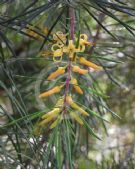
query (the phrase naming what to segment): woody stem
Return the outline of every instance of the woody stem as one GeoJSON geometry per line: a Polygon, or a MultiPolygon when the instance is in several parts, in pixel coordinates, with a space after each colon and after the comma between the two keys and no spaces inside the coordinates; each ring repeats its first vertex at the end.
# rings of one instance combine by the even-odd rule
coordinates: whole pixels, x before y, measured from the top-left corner
{"type": "MultiPolygon", "coordinates": [[[[67,106],[68,106],[66,98],[67,98],[69,91],[70,86],[71,74],[71,62],[72,62],[70,58],[69,57],[67,71],[66,85],[64,97],[64,109],[63,107],[64,112],[67,112],[67,106]]],[[[75,20],[75,12],[73,8],[69,8],[69,12],[70,22],[70,35],[72,40],[74,40],[74,34],[75,20]]]]}

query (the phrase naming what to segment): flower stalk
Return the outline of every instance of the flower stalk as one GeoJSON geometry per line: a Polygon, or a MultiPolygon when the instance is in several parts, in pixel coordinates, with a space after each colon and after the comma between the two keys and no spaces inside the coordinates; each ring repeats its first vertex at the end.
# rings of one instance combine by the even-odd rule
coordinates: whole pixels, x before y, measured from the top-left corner
{"type": "MultiPolygon", "coordinates": [[[[64,97],[64,108],[63,106],[64,113],[67,112],[67,107],[68,103],[67,105],[67,99],[66,99],[69,92],[70,83],[71,77],[71,69],[72,71],[71,66],[71,58],[69,58],[68,65],[68,70],[67,68],[68,72],[68,73],[66,81],[66,85],[64,97]]],[[[70,7],[69,9],[70,23],[70,35],[72,40],[74,40],[74,35],[75,21],[75,13],[74,9],[70,7]]]]}

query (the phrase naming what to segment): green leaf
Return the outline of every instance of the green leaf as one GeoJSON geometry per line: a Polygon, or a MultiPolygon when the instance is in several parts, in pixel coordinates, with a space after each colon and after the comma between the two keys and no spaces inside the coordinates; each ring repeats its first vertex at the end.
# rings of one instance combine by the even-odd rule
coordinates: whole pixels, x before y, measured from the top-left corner
{"type": "Polygon", "coordinates": [[[61,133],[59,132],[61,132],[58,128],[55,140],[56,153],[57,165],[58,169],[61,169],[62,167],[62,158],[61,160],[62,156],[62,151],[61,138],[61,133]]]}
{"type": "Polygon", "coordinates": [[[89,125],[86,120],[85,120],[82,118],[85,126],[89,133],[91,135],[100,140],[102,139],[98,136],[96,134],[93,130],[89,125]]]}
{"type": "Polygon", "coordinates": [[[65,119],[64,122],[64,141],[66,146],[65,147],[66,151],[66,155],[67,159],[70,169],[73,169],[72,155],[71,148],[71,135],[69,134],[71,134],[68,120],[65,119]]]}

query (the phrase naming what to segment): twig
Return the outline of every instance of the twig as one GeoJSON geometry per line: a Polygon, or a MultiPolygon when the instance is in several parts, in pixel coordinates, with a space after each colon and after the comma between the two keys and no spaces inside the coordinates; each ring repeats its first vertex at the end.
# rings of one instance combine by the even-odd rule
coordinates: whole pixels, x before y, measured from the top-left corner
{"type": "MultiPolygon", "coordinates": [[[[71,75],[71,60],[69,57],[67,72],[68,76],[67,74],[66,85],[64,97],[64,109],[63,107],[64,113],[67,112],[67,103],[66,99],[69,92],[70,85],[71,75]]],[[[72,40],[74,40],[74,34],[75,20],[75,13],[73,12],[75,12],[73,8],[69,8],[70,23],[70,35],[72,40]]]]}

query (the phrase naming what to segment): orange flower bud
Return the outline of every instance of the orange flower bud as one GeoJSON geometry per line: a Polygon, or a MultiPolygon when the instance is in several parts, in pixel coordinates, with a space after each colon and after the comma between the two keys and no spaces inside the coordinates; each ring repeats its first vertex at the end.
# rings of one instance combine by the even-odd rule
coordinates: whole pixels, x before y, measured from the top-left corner
{"type": "Polygon", "coordinates": [[[81,88],[79,86],[75,85],[74,84],[74,88],[77,93],[82,94],[83,94],[83,92],[81,88]]]}
{"type": "Polygon", "coordinates": [[[60,89],[64,86],[57,86],[53,88],[46,92],[40,94],[39,97],[40,98],[47,97],[53,94],[58,93],[62,90],[60,89]]]}
{"type": "Polygon", "coordinates": [[[72,96],[68,96],[67,95],[66,100],[69,105],[72,103],[73,103],[73,101],[71,97],[72,96]]]}
{"type": "Polygon", "coordinates": [[[88,70],[82,69],[78,66],[73,66],[72,68],[73,72],[80,73],[78,74],[83,74],[83,75],[88,73],[88,70]]]}
{"type": "Polygon", "coordinates": [[[80,59],[80,63],[87,66],[97,70],[102,70],[102,67],[95,64],[89,61],[82,57],[80,59]]]}
{"type": "Polygon", "coordinates": [[[51,73],[47,79],[50,80],[54,79],[55,78],[60,75],[65,73],[65,68],[63,67],[59,67],[55,72],[51,73]]]}
{"type": "Polygon", "coordinates": [[[82,94],[83,94],[83,93],[82,89],[78,86],[77,80],[75,78],[71,80],[71,84],[72,83],[74,88],[77,93],[82,94]]]}

